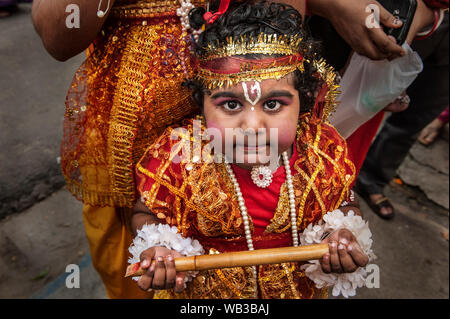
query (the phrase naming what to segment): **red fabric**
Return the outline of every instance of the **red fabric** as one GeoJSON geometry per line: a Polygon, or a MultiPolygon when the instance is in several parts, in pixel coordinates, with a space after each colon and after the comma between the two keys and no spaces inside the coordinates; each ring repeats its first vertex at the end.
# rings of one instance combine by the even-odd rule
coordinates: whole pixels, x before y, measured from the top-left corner
{"type": "Polygon", "coordinates": [[[444,123],[448,123],[449,121],[449,108],[447,105],[447,108],[440,114],[438,118],[444,123]]]}
{"type": "Polygon", "coordinates": [[[232,56],[234,57],[227,57],[219,58],[207,61],[196,61],[199,68],[205,69],[212,72],[220,74],[234,74],[242,72],[243,70],[248,71],[264,69],[288,65],[294,64],[299,62],[303,60],[303,56],[299,53],[295,54],[281,57],[260,59],[254,60],[243,58],[232,56]]]}
{"type": "Polygon", "coordinates": [[[424,3],[429,7],[435,9],[444,9],[449,8],[449,0],[424,0],[424,3]]]}
{"type": "MultiPolygon", "coordinates": [[[[251,216],[255,229],[254,235],[259,235],[263,233],[266,227],[270,224],[270,220],[273,216],[278,203],[280,192],[280,188],[287,178],[283,164],[273,173],[272,183],[266,188],[262,189],[255,185],[252,180],[249,171],[233,164],[232,163],[232,168],[238,181],[242,194],[244,198],[248,213],[251,216]]],[[[292,175],[297,172],[293,165],[298,157],[296,147],[293,147],[294,150],[290,160],[290,164],[292,175]]]]}
{"type": "MultiPolygon", "coordinates": [[[[371,119],[367,122],[358,128],[351,136],[347,138],[347,144],[349,157],[353,162],[355,166],[356,170],[356,176],[358,176],[359,172],[364,161],[371,144],[382,122],[385,112],[381,111],[371,119]]],[[[352,187],[356,180],[356,178],[352,185],[352,187]]]]}
{"type": "MultiPolygon", "coordinates": [[[[224,252],[243,251],[248,250],[246,239],[244,236],[232,238],[212,237],[208,237],[197,235],[197,239],[201,242],[204,247],[213,247],[218,250],[224,252]]],[[[282,233],[270,233],[261,235],[257,235],[253,234],[252,238],[254,247],[256,249],[264,249],[284,247],[292,247],[292,235],[290,231],[287,231],[282,233]]]]}
{"type": "Polygon", "coordinates": [[[220,4],[219,9],[216,13],[213,14],[212,12],[206,12],[203,16],[207,24],[211,24],[223,14],[226,12],[229,6],[229,4],[231,0],[221,0],[220,4]]]}
{"type": "Polygon", "coordinates": [[[423,40],[427,38],[433,34],[436,30],[437,29],[440,16],[439,10],[432,10],[434,11],[434,15],[435,17],[434,22],[432,27],[428,33],[422,36],[416,37],[415,36],[415,40],[423,40]]]}

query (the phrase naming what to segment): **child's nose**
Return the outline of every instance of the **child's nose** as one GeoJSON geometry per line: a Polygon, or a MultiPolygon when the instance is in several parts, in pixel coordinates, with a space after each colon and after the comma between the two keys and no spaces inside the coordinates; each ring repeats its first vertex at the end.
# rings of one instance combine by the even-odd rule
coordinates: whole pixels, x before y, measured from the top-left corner
{"type": "Polygon", "coordinates": [[[245,131],[249,131],[252,130],[253,132],[257,132],[263,130],[261,129],[266,129],[266,121],[264,115],[255,107],[252,111],[249,107],[246,111],[241,121],[241,129],[245,131]]]}

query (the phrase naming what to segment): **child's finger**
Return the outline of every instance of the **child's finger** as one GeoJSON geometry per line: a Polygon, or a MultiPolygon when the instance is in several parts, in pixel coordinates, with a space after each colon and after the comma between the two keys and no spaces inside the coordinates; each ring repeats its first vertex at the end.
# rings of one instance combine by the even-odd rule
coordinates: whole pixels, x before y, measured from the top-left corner
{"type": "Polygon", "coordinates": [[[337,249],[337,242],[333,241],[332,240],[329,244],[330,256],[331,269],[333,273],[334,272],[338,273],[342,272],[342,268],[339,259],[339,257],[337,249]]]}
{"type": "Polygon", "coordinates": [[[155,271],[152,283],[152,288],[157,289],[165,289],[166,268],[165,266],[164,259],[162,256],[158,256],[155,268],[155,271]]]}
{"type": "Polygon", "coordinates": [[[150,267],[147,270],[145,274],[140,277],[138,281],[138,285],[142,290],[147,291],[152,285],[153,276],[154,276],[155,263],[152,263],[150,267]]]}
{"type": "Polygon", "coordinates": [[[144,251],[143,251],[140,256],[140,267],[144,269],[146,269],[150,266],[155,254],[155,250],[153,249],[148,249],[144,251]]]}
{"type": "Polygon", "coordinates": [[[141,275],[137,283],[140,289],[147,291],[151,286],[151,278],[145,275],[141,275]]]}
{"type": "Polygon", "coordinates": [[[344,272],[354,272],[358,268],[353,261],[352,257],[347,253],[346,246],[342,244],[339,244],[338,248],[338,252],[340,259],[340,263],[342,267],[344,272]]]}
{"type": "MultiPolygon", "coordinates": [[[[177,293],[181,293],[185,288],[185,272],[177,272],[175,276],[175,283],[174,292],[177,293]]],[[[172,254],[174,258],[182,257],[182,256],[179,252],[173,251],[173,254],[172,254]]]]}
{"type": "Polygon", "coordinates": [[[365,267],[367,264],[369,260],[368,256],[364,253],[358,243],[351,243],[350,245],[349,243],[347,250],[348,252],[351,256],[356,265],[360,267],[365,267]]]}
{"type": "Polygon", "coordinates": [[[330,254],[326,253],[320,261],[321,266],[324,273],[329,273],[331,272],[330,255],[330,254]]]}
{"type": "Polygon", "coordinates": [[[344,245],[346,245],[352,241],[353,234],[348,230],[344,228],[339,231],[339,235],[338,242],[344,245]]]}
{"type": "Polygon", "coordinates": [[[174,259],[172,255],[168,255],[166,259],[166,264],[165,262],[166,268],[166,273],[165,288],[168,289],[174,288],[175,286],[176,272],[174,259]]]}

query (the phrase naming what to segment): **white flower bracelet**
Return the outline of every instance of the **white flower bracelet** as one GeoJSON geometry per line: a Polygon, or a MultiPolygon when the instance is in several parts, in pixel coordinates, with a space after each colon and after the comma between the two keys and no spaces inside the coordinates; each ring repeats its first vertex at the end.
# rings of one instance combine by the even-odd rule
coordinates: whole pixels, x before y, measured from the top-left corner
{"type": "MultiPolygon", "coordinates": [[[[140,256],[143,251],[152,247],[158,246],[162,246],[172,250],[174,250],[185,256],[204,255],[204,250],[200,243],[196,240],[184,237],[180,234],[179,234],[176,226],[170,226],[166,224],[152,224],[150,225],[146,224],[139,230],[137,230],[137,234],[129,248],[129,252],[133,255],[127,261],[132,264],[140,262],[140,256]]],[[[192,280],[198,272],[186,272],[185,283],[192,280]]],[[[138,280],[140,276],[134,276],[133,280],[138,280]]]]}
{"type": "MultiPolygon", "coordinates": [[[[364,253],[368,256],[370,261],[376,258],[371,248],[372,244],[371,233],[367,223],[361,217],[356,215],[351,209],[346,216],[341,210],[338,209],[331,212],[328,212],[318,224],[310,224],[300,236],[300,241],[302,245],[307,245],[319,243],[323,240],[324,234],[329,233],[344,228],[352,232],[355,236],[364,253]]],[[[333,286],[332,295],[337,296],[340,294],[347,298],[356,294],[356,288],[364,286],[367,274],[365,268],[359,267],[355,272],[349,273],[323,273],[319,260],[313,260],[301,267],[305,272],[306,276],[312,280],[318,288],[329,287],[333,286]]]]}

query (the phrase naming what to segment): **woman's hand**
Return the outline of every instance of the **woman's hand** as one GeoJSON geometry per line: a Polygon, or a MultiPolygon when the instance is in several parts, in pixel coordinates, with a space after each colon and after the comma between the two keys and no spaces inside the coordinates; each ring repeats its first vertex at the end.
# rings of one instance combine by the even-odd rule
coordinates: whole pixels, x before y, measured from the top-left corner
{"type": "Polygon", "coordinates": [[[152,289],[158,290],[163,289],[170,289],[174,288],[174,291],[178,293],[184,291],[184,284],[185,272],[176,272],[174,259],[183,256],[176,251],[168,249],[164,247],[152,247],[141,253],[140,260],[140,267],[146,270],[145,274],[140,277],[138,281],[138,286],[143,290],[148,291],[152,289]]]}
{"type": "Polygon", "coordinates": [[[371,5],[378,5],[380,13],[380,23],[389,28],[398,28],[403,24],[385,9],[376,0],[308,0],[308,10],[312,13],[323,17],[329,20],[342,38],[351,46],[353,50],[360,54],[368,57],[373,60],[392,59],[405,55],[406,53],[402,48],[386,35],[382,28],[368,27],[366,23],[370,14],[366,10],[371,5]]]}
{"type": "Polygon", "coordinates": [[[320,243],[328,243],[330,252],[323,257],[320,262],[322,269],[325,273],[348,273],[356,271],[360,267],[366,266],[369,260],[368,256],[363,251],[359,245],[354,235],[348,230],[343,228],[333,232],[320,243]]]}

